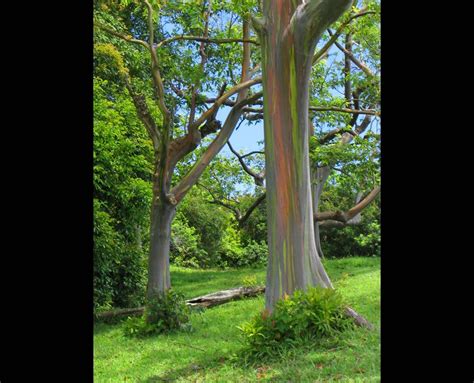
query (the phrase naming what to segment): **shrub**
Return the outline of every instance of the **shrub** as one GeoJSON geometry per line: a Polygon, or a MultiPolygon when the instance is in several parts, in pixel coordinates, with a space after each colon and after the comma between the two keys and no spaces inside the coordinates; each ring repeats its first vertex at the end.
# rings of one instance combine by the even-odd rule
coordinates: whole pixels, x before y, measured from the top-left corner
{"type": "Polygon", "coordinates": [[[176,330],[190,330],[189,322],[190,310],[186,304],[183,295],[170,289],[166,292],[158,296],[148,300],[146,306],[145,311],[142,317],[128,318],[123,327],[125,334],[129,336],[142,337],[163,333],[167,333],[176,330]]]}
{"type": "Polygon", "coordinates": [[[217,266],[222,267],[240,267],[246,265],[246,261],[244,256],[244,252],[240,241],[240,237],[238,231],[231,225],[229,225],[225,228],[220,249],[216,254],[216,262],[217,266]]]}
{"type": "Polygon", "coordinates": [[[267,261],[268,257],[268,246],[264,240],[259,242],[252,240],[244,247],[244,258],[247,265],[252,265],[256,266],[265,265],[267,261]]]}
{"type": "Polygon", "coordinates": [[[256,316],[250,321],[245,323],[239,328],[243,336],[243,341],[245,345],[245,356],[253,360],[276,355],[289,346],[334,335],[352,325],[352,321],[344,315],[344,304],[341,296],[333,289],[314,287],[305,292],[301,291],[295,291],[292,297],[287,296],[283,299],[278,301],[271,316],[266,310],[256,316]]]}
{"type": "Polygon", "coordinates": [[[184,267],[193,267],[198,268],[207,258],[207,252],[199,247],[201,239],[199,234],[194,227],[190,226],[183,214],[178,213],[172,224],[172,228],[170,252],[170,259],[173,264],[184,267]]]}
{"type": "Polygon", "coordinates": [[[256,274],[252,276],[246,276],[242,278],[242,286],[247,287],[254,287],[258,285],[257,278],[256,274]]]}

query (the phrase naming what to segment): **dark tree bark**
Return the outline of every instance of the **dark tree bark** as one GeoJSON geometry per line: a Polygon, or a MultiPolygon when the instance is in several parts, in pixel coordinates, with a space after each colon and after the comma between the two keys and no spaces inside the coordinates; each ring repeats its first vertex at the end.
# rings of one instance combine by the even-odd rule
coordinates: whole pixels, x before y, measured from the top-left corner
{"type": "Polygon", "coordinates": [[[313,210],[311,194],[308,139],[309,78],[315,46],[323,31],[331,24],[338,19],[351,4],[351,0],[310,0],[304,3],[299,0],[263,0],[264,20],[255,20],[254,24],[260,35],[262,54],[264,101],[264,123],[265,139],[269,259],[267,272],[266,309],[271,312],[277,300],[285,294],[291,295],[296,289],[305,289],[309,286],[333,287],[320,260],[314,239],[313,210]]]}

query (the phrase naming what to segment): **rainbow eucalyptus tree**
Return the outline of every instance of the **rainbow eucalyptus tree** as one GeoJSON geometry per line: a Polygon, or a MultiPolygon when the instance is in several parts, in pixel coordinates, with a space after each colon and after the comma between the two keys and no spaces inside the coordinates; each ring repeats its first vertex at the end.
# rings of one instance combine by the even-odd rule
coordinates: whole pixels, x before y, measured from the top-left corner
{"type": "Polygon", "coordinates": [[[311,191],[309,157],[309,84],[315,46],[324,31],[344,13],[351,6],[352,0],[262,0],[263,19],[253,19],[254,26],[260,36],[262,61],[264,102],[264,125],[266,172],[268,236],[269,253],[266,288],[266,309],[272,311],[276,301],[286,294],[290,295],[297,289],[305,289],[309,286],[333,287],[319,257],[314,238],[313,213],[311,191]]]}
{"type": "MultiPolygon", "coordinates": [[[[169,257],[171,226],[178,205],[198,179],[211,161],[223,147],[232,133],[246,105],[260,97],[261,93],[249,94],[250,87],[261,82],[261,78],[251,79],[250,72],[250,44],[255,42],[250,39],[248,21],[243,21],[241,38],[222,38],[222,31],[217,31],[221,36],[214,38],[210,35],[211,29],[209,25],[210,16],[213,10],[211,1],[183,4],[172,2],[166,3],[169,9],[157,2],[144,1],[137,2],[124,1],[125,11],[134,6],[144,10],[145,19],[124,31],[116,25],[99,20],[94,23],[97,28],[116,39],[125,41],[141,48],[138,54],[146,54],[149,60],[148,75],[152,80],[152,96],[147,98],[138,86],[117,50],[111,49],[121,80],[127,89],[134,103],[138,117],[146,129],[154,147],[153,195],[151,210],[150,244],[148,270],[147,299],[159,295],[171,287],[169,264],[169,257]],[[214,77],[214,88],[218,93],[209,109],[203,107],[205,96],[200,93],[205,77],[210,75],[206,70],[206,65],[209,60],[206,48],[210,44],[234,44],[243,43],[240,80],[227,90],[225,85],[215,86],[217,81],[214,77]],[[199,49],[195,51],[195,57],[188,60],[188,65],[196,67],[195,76],[190,79],[186,90],[180,89],[172,77],[190,69],[184,65],[177,63],[178,69],[170,70],[171,74],[165,73],[163,68],[169,67],[171,59],[161,61],[165,47],[178,42],[192,42],[199,45],[199,49]],[[159,25],[160,16],[166,11],[172,15],[184,14],[181,18],[175,17],[184,23],[181,28],[195,34],[164,36],[168,33],[163,25],[159,25]],[[214,138],[186,174],[176,174],[177,164],[184,159],[198,147],[206,136],[211,137],[215,134],[214,138]],[[218,110],[232,95],[236,95],[233,105],[222,126],[216,118],[218,110]],[[174,92],[185,100],[186,113],[179,115],[171,96],[174,92]],[[191,9],[198,15],[196,21],[190,23],[186,13],[191,13],[191,9]],[[157,114],[161,115],[161,120],[154,118],[157,114]],[[139,36],[138,30],[142,30],[143,37],[139,36]],[[150,105],[149,99],[154,101],[155,105],[150,105]]],[[[142,13],[138,12],[128,19],[136,22],[142,13]]],[[[174,57],[185,61],[185,49],[183,55],[174,57]]],[[[207,81],[208,88],[212,81],[207,81]]]]}

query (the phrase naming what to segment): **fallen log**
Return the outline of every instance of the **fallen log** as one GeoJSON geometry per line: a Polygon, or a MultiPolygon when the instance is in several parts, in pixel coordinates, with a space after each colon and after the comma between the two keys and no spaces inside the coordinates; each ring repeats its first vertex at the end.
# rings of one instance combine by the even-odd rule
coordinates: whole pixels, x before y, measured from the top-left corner
{"type": "Polygon", "coordinates": [[[193,307],[197,306],[205,308],[226,303],[230,301],[241,299],[245,297],[250,297],[258,295],[265,291],[265,286],[258,286],[256,287],[240,287],[227,290],[220,291],[195,298],[185,301],[189,306],[193,307]]]}
{"type": "MultiPolygon", "coordinates": [[[[224,290],[187,300],[186,304],[192,307],[201,307],[206,308],[226,303],[230,301],[241,299],[245,297],[249,297],[256,296],[263,293],[265,290],[265,286],[258,286],[254,287],[239,287],[227,290],[224,290]]],[[[140,315],[144,312],[144,307],[139,307],[137,308],[131,308],[119,309],[97,313],[96,316],[99,319],[109,319],[126,315],[140,315]]]]}
{"type": "MultiPolygon", "coordinates": [[[[191,299],[186,301],[186,305],[193,307],[201,307],[206,308],[223,304],[232,301],[241,299],[247,297],[252,297],[264,293],[266,287],[262,286],[258,286],[256,287],[239,287],[220,291],[191,299]]],[[[144,312],[144,307],[140,307],[136,308],[117,309],[96,314],[97,319],[109,319],[126,315],[140,315],[144,312]]],[[[373,330],[374,326],[354,310],[347,306],[344,312],[346,315],[352,318],[357,326],[373,330]]]]}

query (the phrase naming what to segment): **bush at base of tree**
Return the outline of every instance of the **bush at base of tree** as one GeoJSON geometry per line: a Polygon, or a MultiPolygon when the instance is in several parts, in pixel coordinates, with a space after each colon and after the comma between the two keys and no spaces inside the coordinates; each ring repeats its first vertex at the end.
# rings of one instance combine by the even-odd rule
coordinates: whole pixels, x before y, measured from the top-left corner
{"type": "Polygon", "coordinates": [[[124,325],[124,331],[126,336],[143,337],[164,333],[168,333],[177,330],[190,330],[189,320],[190,314],[190,309],[186,304],[183,295],[172,290],[168,290],[167,292],[148,300],[143,316],[139,317],[132,317],[128,318],[124,325]]]}
{"type": "Polygon", "coordinates": [[[239,327],[243,335],[244,351],[244,358],[250,361],[276,356],[289,347],[302,344],[310,340],[318,340],[338,333],[353,326],[353,322],[344,313],[345,305],[340,294],[332,289],[316,287],[309,289],[305,292],[297,290],[292,296],[287,296],[278,302],[271,316],[266,310],[257,315],[253,319],[239,327]]]}

